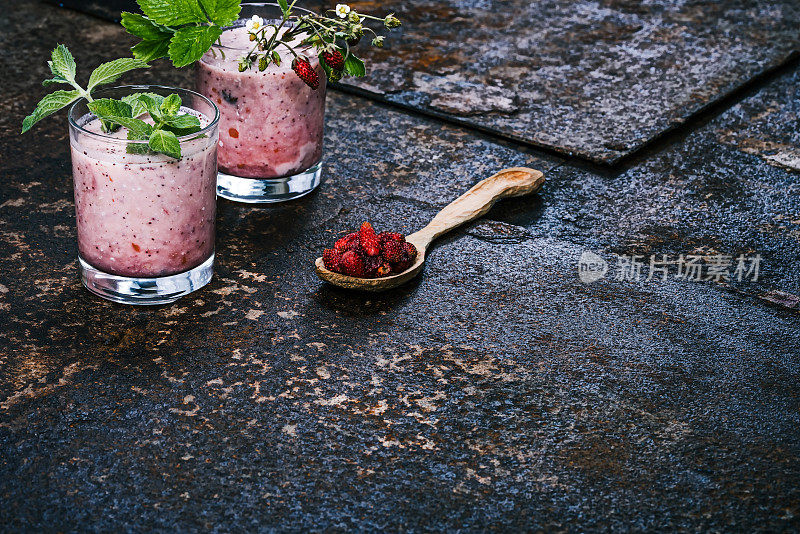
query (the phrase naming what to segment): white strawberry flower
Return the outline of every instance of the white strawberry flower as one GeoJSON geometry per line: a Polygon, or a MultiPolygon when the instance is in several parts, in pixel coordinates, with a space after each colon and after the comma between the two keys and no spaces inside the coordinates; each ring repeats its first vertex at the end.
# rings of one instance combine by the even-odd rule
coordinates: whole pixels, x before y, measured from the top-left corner
{"type": "Polygon", "coordinates": [[[347,17],[351,10],[351,8],[346,4],[337,4],[335,10],[336,14],[341,18],[343,19],[347,17]]]}
{"type": "Polygon", "coordinates": [[[257,15],[253,15],[248,21],[247,19],[246,26],[247,30],[251,33],[255,33],[260,30],[263,26],[263,19],[257,15]]]}

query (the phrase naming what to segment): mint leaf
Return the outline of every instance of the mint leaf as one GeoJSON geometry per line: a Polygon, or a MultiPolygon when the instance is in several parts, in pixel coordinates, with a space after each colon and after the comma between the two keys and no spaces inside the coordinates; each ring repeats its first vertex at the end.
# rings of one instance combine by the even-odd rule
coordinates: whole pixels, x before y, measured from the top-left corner
{"type": "Polygon", "coordinates": [[[229,26],[238,19],[241,9],[240,0],[200,0],[201,5],[212,22],[220,26],[229,26]]]}
{"type": "Polygon", "coordinates": [[[344,70],[347,75],[358,77],[362,77],[366,75],[366,69],[364,64],[362,60],[361,60],[351,53],[350,53],[345,60],[344,65],[344,70]]]}
{"type": "Polygon", "coordinates": [[[87,106],[93,114],[99,118],[104,132],[111,132],[117,129],[117,122],[109,119],[109,117],[119,117],[130,118],[132,110],[130,105],[120,100],[105,98],[102,99],[98,99],[88,103],[87,106]]]}
{"type": "Polygon", "coordinates": [[[148,142],[149,147],[156,152],[162,153],[175,158],[181,158],[181,151],[179,142],[176,135],[172,132],[163,130],[154,130],[150,136],[148,142]]]}
{"type": "Polygon", "coordinates": [[[101,98],[88,103],[87,106],[92,113],[99,118],[104,118],[107,116],[132,117],[132,107],[124,101],[107,98],[101,98]]]}
{"type": "Polygon", "coordinates": [[[74,82],[76,73],[76,64],[74,58],[65,45],[60,44],[52,51],[52,61],[48,62],[51,70],[56,79],[62,79],[68,82],[74,82]]]}
{"type": "Polygon", "coordinates": [[[158,40],[169,39],[173,32],[162,26],[139,14],[127,12],[122,12],[121,17],[121,23],[127,32],[144,40],[158,40]]]}
{"type": "Polygon", "coordinates": [[[158,24],[170,26],[175,26],[193,23],[203,23],[207,22],[207,18],[200,7],[197,0],[136,0],[142,11],[149,19],[158,24]]]}
{"type": "Polygon", "coordinates": [[[139,119],[126,117],[107,116],[103,118],[109,122],[113,122],[124,127],[129,131],[129,140],[132,135],[141,140],[148,139],[154,130],[153,126],[139,119]]]}
{"type": "Polygon", "coordinates": [[[131,48],[134,57],[145,62],[148,62],[168,56],[169,38],[165,38],[161,40],[144,40],[131,48]]]}
{"type": "Polygon", "coordinates": [[[58,77],[55,77],[51,79],[47,79],[42,82],[42,85],[46,87],[52,85],[65,83],[69,83],[68,81],[62,78],[58,77]]]}
{"type": "Polygon", "coordinates": [[[193,115],[185,114],[168,119],[164,124],[163,129],[173,132],[178,136],[188,135],[199,131],[202,129],[199,118],[193,115]]]}
{"type": "Polygon", "coordinates": [[[121,98],[122,101],[130,105],[132,110],[131,113],[131,117],[136,118],[143,114],[147,111],[146,105],[138,99],[139,93],[134,93],[136,94],[126,96],[121,98]]]}
{"type": "Polygon", "coordinates": [[[124,116],[104,115],[100,119],[105,123],[114,123],[112,124],[125,127],[128,131],[128,138],[131,139],[136,138],[134,139],[147,140],[154,130],[153,126],[139,119],[124,116]]]}
{"type": "Polygon", "coordinates": [[[131,117],[136,118],[148,111],[147,107],[140,97],[146,96],[160,102],[161,96],[154,93],[135,93],[121,98],[122,101],[130,105],[132,109],[131,117]]]}
{"type": "MultiPolygon", "coordinates": [[[[128,143],[126,147],[126,152],[132,154],[146,154],[150,152],[149,144],[145,143],[128,143]]],[[[152,132],[148,132],[147,134],[142,133],[138,133],[132,130],[128,130],[127,137],[128,140],[144,141],[148,141],[152,132]]]]}
{"type": "Polygon", "coordinates": [[[59,90],[47,95],[41,99],[33,113],[23,119],[22,133],[26,132],[38,121],[65,107],[81,97],[81,92],[77,90],[65,91],[59,90]]]}
{"type": "Polygon", "coordinates": [[[218,26],[191,26],[177,30],[170,42],[169,49],[169,56],[172,61],[174,66],[180,68],[195,62],[201,58],[211,47],[214,42],[218,39],[222,32],[222,28],[218,26]]]}
{"type": "Polygon", "coordinates": [[[87,89],[90,93],[94,87],[116,81],[123,74],[131,70],[145,68],[149,68],[148,64],[138,59],[130,58],[120,58],[100,65],[94,70],[90,76],[87,89]]]}
{"type": "Polygon", "coordinates": [[[180,96],[176,94],[171,94],[163,100],[159,107],[161,111],[164,118],[171,118],[175,116],[179,110],[182,104],[180,96]]]}
{"type": "Polygon", "coordinates": [[[161,120],[161,111],[160,106],[164,99],[164,98],[158,95],[147,93],[141,93],[138,97],[139,102],[143,103],[145,106],[152,119],[157,122],[161,120]]]}

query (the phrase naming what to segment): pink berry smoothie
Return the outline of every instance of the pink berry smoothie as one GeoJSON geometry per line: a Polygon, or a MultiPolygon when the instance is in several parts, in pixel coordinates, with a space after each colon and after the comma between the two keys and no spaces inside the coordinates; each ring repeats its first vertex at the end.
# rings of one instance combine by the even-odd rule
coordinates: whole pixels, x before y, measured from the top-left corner
{"type": "MultiPolygon", "coordinates": [[[[84,131],[71,135],[71,146],[79,251],[80,256],[92,266],[104,272],[120,276],[150,278],[171,275],[187,271],[205,262],[214,252],[216,189],[216,136],[181,142],[183,157],[178,160],[162,154],[128,154],[126,149],[124,128],[112,134],[103,134],[96,119],[82,126],[84,131]]],[[[208,118],[184,107],[180,112],[196,114],[204,127],[210,122],[208,118]]]]}
{"type": "Polygon", "coordinates": [[[239,27],[225,30],[221,37],[222,47],[215,47],[196,64],[196,90],[216,103],[221,111],[218,162],[220,171],[236,176],[250,178],[276,178],[294,175],[311,167],[321,159],[322,151],[326,77],[313,48],[305,54],[320,78],[320,86],[316,89],[309,88],[291,69],[293,55],[283,47],[278,48],[282,60],[280,66],[271,63],[263,73],[255,66],[241,73],[238,69],[238,62],[252,47],[246,27],[239,27]]]}

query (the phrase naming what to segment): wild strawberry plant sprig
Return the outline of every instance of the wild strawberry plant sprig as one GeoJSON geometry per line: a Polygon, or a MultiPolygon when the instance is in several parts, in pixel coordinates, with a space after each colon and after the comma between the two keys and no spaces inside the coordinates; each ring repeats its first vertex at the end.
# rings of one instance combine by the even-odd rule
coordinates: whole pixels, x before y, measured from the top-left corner
{"type": "Polygon", "coordinates": [[[121,22],[129,33],[143,40],[131,49],[135,58],[148,62],[164,57],[169,57],[175,67],[183,67],[191,64],[200,59],[219,38],[225,26],[229,26],[238,19],[241,8],[239,0],[136,0],[143,14],[123,12],[121,22]]]}
{"type": "Polygon", "coordinates": [[[246,24],[251,39],[255,44],[248,54],[239,60],[239,70],[244,71],[256,65],[262,72],[272,63],[280,64],[281,58],[278,50],[281,46],[293,55],[292,68],[303,81],[316,90],[319,84],[318,76],[303,53],[296,50],[310,46],[316,49],[321,64],[330,80],[337,81],[345,75],[361,77],[367,73],[363,61],[353,54],[350,47],[358,43],[366,31],[373,35],[372,44],[380,48],[385,38],[364,24],[367,20],[380,21],[388,30],[400,26],[401,22],[392,13],[382,18],[358,13],[345,4],[338,4],[334,10],[330,10],[321,15],[309,12],[298,15],[292,12],[297,0],[290,4],[285,0],[277,0],[282,12],[281,21],[266,24],[259,16],[253,16],[246,24]],[[300,43],[293,46],[291,42],[301,37],[300,43]]]}
{"type": "Polygon", "coordinates": [[[133,93],[120,99],[103,98],[95,99],[90,94],[95,87],[114,82],[123,74],[131,70],[150,67],[147,63],[135,58],[122,58],[102,64],[93,71],[85,89],[75,81],[77,67],[76,62],[66,46],[59,44],[52,53],[52,59],[48,63],[54,78],[43,81],[44,86],[61,83],[71,85],[73,90],[58,90],[43,97],[34,112],[23,120],[22,133],[26,132],[37,122],[82,98],[86,99],[89,110],[100,119],[104,133],[122,127],[126,128],[128,140],[148,141],[147,145],[140,143],[128,144],[128,152],[137,153],[152,151],[176,158],[182,157],[178,136],[188,135],[202,130],[199,118],[193,115],[178,113],[182,103],[179,95],[173,94],[165,97],[152,93],[133,93]],[[139,118],[146,113],[150,115],[153,125],[139,118]]]}

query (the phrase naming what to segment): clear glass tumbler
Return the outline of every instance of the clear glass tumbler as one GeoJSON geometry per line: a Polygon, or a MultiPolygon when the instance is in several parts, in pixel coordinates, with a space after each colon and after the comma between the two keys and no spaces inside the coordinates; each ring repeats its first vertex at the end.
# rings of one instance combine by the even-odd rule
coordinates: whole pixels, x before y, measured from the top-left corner
{"type": "Polygon", "coordinates": [[[89,291],[106,299],[127,304],[158,304],[169,303],[207,284],[212,277],[214,258],[217,154],[219,111],[212,101],[193,91],[169,87],[142,85],[117,87],[95,92],[94,98],[120,98],[135,92],[148,92],[167,96],[176,92],[184,102],[181,112],[198,115],[203,128],[200,132],[179,138],[183,156],[179,159],[147,151],[147,141],[128,141],[124,129],[111,133],[103,133],[98,120],[88,109],[86,100],[77,101],[68,113],[73,172],[80,274],[82,282],[89,291]]]}
{"type": "Polygon", "coordinates": [[[281,17],[279,5],[270,3],[244,3],[239,20],[223,32],[220,41],[196,65],[196,90],[216,102],[220,110],[220,126],[218,195],[229,200],[251,203],[271,203],[294,199],[309,193],[321,183],[321,166],[326,88],[326,77],[313,47],[304,51],[320,79],[319,88],[311,89],[291,69],[293,56],[286,47],[279,47],[280,65],[273,62],[262,72],[256,64],[243,72],[239,72],[239,60],[254,48],[244,23],[255,14],[267,24],[281,17]]]}

